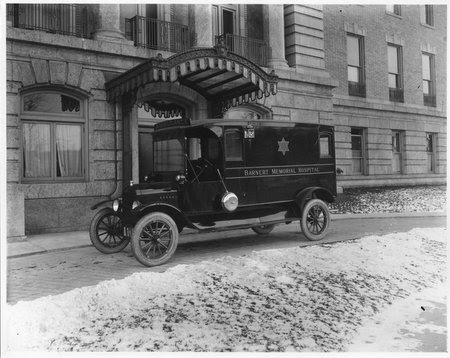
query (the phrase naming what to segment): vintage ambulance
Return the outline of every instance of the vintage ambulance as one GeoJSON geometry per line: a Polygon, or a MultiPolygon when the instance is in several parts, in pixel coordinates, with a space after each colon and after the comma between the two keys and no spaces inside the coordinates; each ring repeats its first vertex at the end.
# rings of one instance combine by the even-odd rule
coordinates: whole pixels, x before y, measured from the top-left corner
{"type": "Polygon", "coordinates": [[[177,248],[180,232],[187,227],[203,232],[235,229],[250,228],[259,234],[268,234],[276,224],[300,221],[301,232],[310,240],[321,240],[326,234],[331,219],[327,204],[333,201],[336,195],[336,175],[333,127],[319,124],[306,124],[257,120],[246,121],[216,120],[191,121],[183,118],[161,122],[155,126],[153,151],[154,159],[154,170],[143,183],[126,185],[120,198],[116,198],[109,207],[104,207],[109,202],[98,203],[93,209],[103,207],[93,218],[90,229],[90,237],[94,246],[103,253],[121,252],[131,240],[133,254],[139,262],[147,266],[161,265],[169,260],[177,248]]]}

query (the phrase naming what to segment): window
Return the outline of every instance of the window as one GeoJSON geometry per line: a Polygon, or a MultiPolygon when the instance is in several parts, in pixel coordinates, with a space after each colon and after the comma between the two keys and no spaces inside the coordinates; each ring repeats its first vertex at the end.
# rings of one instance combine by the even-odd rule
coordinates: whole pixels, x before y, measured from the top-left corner
{"type": "Polygon", "coordinates": [[[227,161],[243,161],[243,138],[242,131],[238,129],[226,129],[225,132],[225,156],[227,161]]]}
{"type": "Polygon", "coordinates": [[[392,151],[393,155],[392,168],[392,172],[395,173],[400,173],[402,172],[403,150],[403,132],[399,131],[393,131],[392,134],[392,151]]]}
{"type": "Polygon", "coordinates": [[[400,16],[401,14],[401,6],[399,5],[386,5],[386,11],[393,14],[400,16]]]}
{"type": "Polygon", "coordinates": [[[233,51],[239,43],[234,44],[237,39],[233,34],[237,34],[236,23],[237,11],[235,5],[229,5],[225,6],[221,5],[213,5],[212,8],[213,22],[212,20],[213,30],[213,34],[214,38],[221,36],[223,36],[223,40],[225,45],[229,50],[233,51]]]}
{"type": "Polygon", "coordinates": [[[72,96],[51,91],[43,91],[26,94],[22,97],[21,119],[22,123],[22,177],[25,182],[36,181],[56,181],[81,180],[85,178],[85,163],[86,157],[85,142],[85,116],[83,102],[72,96]]]}
{"type": "Polygon", "coordinates": [[[423,82],[423,86],[424,105],[436,107],[435,81],[435,76],[434,55],[426,53],[422,53],[422,60],[423,82]]]}
{"type": "Polygon", "coordinates": [[[432,173],[436,171],[435,167],[436,167],[435,161],[436,143],[436,134],[434,133],[426,133],[426,143],[427,163],[427,172],[432,173]]]}
{"type": "Polygon", "coordinates": [[[185,167],[184,158],[184,150],[182,140],[178,138],[160,139],[159,138],[154,141],[154,168],[155,172],[163,172],[184,171],[185,167]]]}
{"type": "Polygon", "coordinates": [[[347,48],[348,70],[348,81],[349,95],[364,97],[366,96],[364,73],[364,48],[363,37],[354,35],[347,35],[347,48]]]}
{"type": "Polygon", "coordinates": [[[320,156],[321,158],[325,158],[332,157],[332,149],[333,144],[332,143],[332,139],[331,135],[323,133],[320,133],[320,142],[319,146],[320,152],[320,156]]]}
{"type": "Polygon", "coordinates": [[[434,26],[434,20],[433,5],[421,5],[421,23],[430,26],[434,26]]]}
{"type": "Polygon", "coordinates": [[[364,174],[365,156],[364,130],[361,128],[351,128],[351,140],[352,162],[352,173],[357,174],[364,174]]]}
{"type": "Polygon", "coordinates": [[[404,102],[403,87],[402,62],[402,48],[399,46],[388,44],[388,75],[389,93],[389,97],[390,101],[399,102],[404,102]]]}

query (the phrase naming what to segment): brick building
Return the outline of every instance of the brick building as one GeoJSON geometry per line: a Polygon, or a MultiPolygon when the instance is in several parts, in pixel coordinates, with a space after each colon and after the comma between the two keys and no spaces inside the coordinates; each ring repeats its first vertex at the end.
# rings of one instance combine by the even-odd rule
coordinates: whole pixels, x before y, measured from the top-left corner
{"type": "Polygon", "coordinates": [[[321,6],[236,4],[232,5],[186,4],[9,4],[7,8],[6,39],[7,74],[7,236],[12,237],[35,233],[86,229],[92,216],[89,207],[94,203],[120,193],[123,182],[139,182],[151,168],[152,127],[156,122],[179,116],[188,116],[194,120],[207,117],[244,118],[330,124],[335,126],[339,186],[433,183],[445,183],[446,159],[446,6],[321,6]]]}

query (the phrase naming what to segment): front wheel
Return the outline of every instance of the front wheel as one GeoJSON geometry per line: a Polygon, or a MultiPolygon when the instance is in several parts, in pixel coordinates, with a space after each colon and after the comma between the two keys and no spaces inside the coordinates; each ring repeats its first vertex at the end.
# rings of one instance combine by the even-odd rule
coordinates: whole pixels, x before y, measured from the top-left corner
{"type": "Polygon", "coordinates": [[[300,223],[301,229],[303,233],[309,240],[316,241],[323,239],[326,236],[330,221],[330,214],[327,205],[322,200],[318,199],[315,199],[308,201],[303,210],[300,223]]]}
{"type": "Polygon", "coordinates": [[[177,226],[173,219],[165,213],[155,212],[147,215],[140,219],[134,228],[131,240],[133,253],[136,259],[142,264],[150,267],[160,265],[168,261],[172,256],[177,248],[179,236],[177,226]]]}
{"type": "Polygon", "coordinates": [[[101,253],[110,254],[120,252],[128,245],[130,238],[124,234],[124,227],[118,214],[109,208],[104,208],[95,214],[91,222],[89,231],[90,239],[95,248],[97,248],[101,253]]]}
{"type": "Polygon", "coordinates": [[[267,225],[262,225],[254,227],[252,227],[252,230],[256,233],[260,235],[268,234],[274,229],[275,225],[273,224],[269,224],[267,225]]]}

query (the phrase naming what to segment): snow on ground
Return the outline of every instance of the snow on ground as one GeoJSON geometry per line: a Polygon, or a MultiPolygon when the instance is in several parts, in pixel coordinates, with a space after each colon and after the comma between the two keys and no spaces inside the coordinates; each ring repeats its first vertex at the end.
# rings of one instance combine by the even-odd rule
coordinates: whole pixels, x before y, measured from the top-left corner
{"type": "Polygon", "coordinates": [[[446,186],[416,186],[414,187],[400,187],[360,188],[353,188],[345,189],[343,194],[339,195],[335,203],[330,204],[330,209],[332,212],[345,214],[372,213],[385,213],[389,212],[393,213],[410,212],[441,212],[446,210],[446,186]]]}
{"type": "MultiPolygon", "coordinates": [[[[390,308],[402,307],[422,292],[428,292],[427,299],[433,299],[430,289],[443,290],[446,280],[446,229],[415,229],[407,233],[397,233],[332,244],[255,252],[241,257],[226,257],[193,265],[180,265],[163,273],[136,273],[123,280],[104,281],[96,286],[80,288],[63,294],[7,306],[5,310],[7,350],[84,351],[251,351],[255,352],[318,351],[322,352],[354,350],[358,343],[368,340],[363,336],[376,320],[389,327],[389,320],[403,321],[390,308]]],[[[385,350],[415,350],[418,346],[414,343],[399,347],[386,341],[385,350]]],[[[381,335],[383,330],[371,330],[381,335]]]]}

